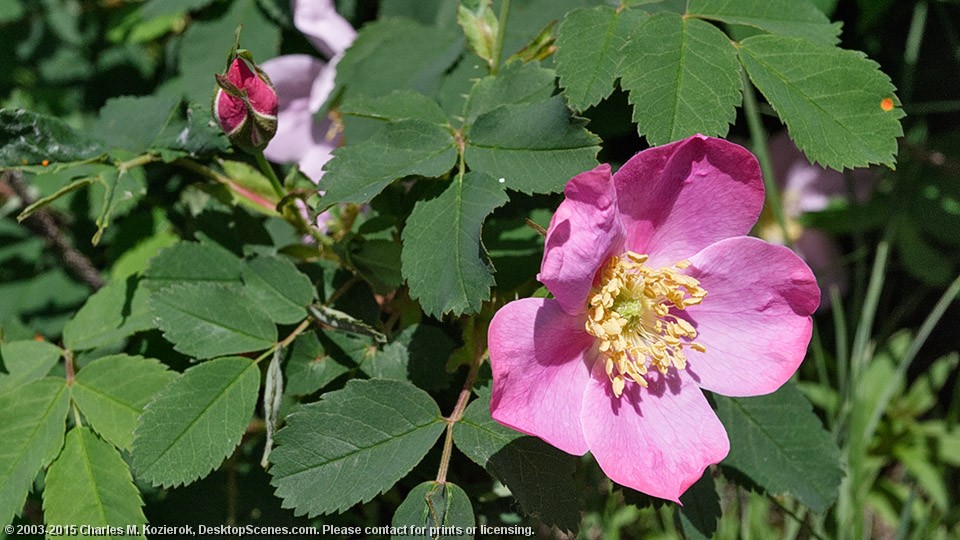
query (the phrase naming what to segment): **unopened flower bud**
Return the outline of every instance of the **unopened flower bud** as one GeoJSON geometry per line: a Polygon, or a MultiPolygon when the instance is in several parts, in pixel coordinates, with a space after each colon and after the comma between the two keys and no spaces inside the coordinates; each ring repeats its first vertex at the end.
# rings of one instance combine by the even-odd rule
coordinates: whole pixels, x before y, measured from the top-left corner
{"type": "Polygon", "coordinates": [[[213,115],[233,145],[249,152],[257,152],[262,150],[276,133],[277,125],[278,97],[269,77],[258,67],[254,64],[248,52],[244,52],[235,57],[224,74],[215,75],[217,87],[213,100],[213,115]]]}

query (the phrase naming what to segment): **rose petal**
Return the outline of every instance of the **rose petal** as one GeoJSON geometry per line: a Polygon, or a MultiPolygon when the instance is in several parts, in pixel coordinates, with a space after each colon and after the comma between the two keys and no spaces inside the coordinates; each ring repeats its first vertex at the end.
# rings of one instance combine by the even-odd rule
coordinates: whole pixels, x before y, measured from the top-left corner
{"type": "Polygon", "coordinates": [[[744,148],[726,141],[697,135],[681,141],[643,151],[629,160],[614,176],[621,219],[627,232],[626,249],[650,255],[650,264],[655,267],[667,266],[691,256],[712,243],[725,238],[746,234],[757,220],[764,199],[761,173],[756,158],[744,148]]]}
{"type": "Polygon", "coordinates": [[[594,338],[584,331],[583,319],[566,314],[555,300],[528,298],[509,303],[497,312],[489,327],[488,342],[493,379],[491,410],[492,417],[504,425],[539,438],[568,453],[582,455],[587,451],[580,424],[581,402],[589,376],[589,359],[585,358],[594,338]]]}
{"type": "Polygon", "coordinates": [[[246,62],[236,57],[228,70],[227,77],[238,89],[246,91],[248,99],[254,111],[262,115],[276,116],[278,108],[278,97],[275,89],[265,82],[247,66],[246,62]]]}
{"type": "Polygon", "coordinates": [[[279,106],[277,132],[264,151],[265,156],[273,162],[286,163],[301,160],[325,135],[325,128],[315,122],[310,105],[312,85],[324,68],[324,63],[317,58],[307,55],[286,55],[263,62],[262,68],[272,80],[279,96],[279,106]]]}
{"type": "Polygon", "coordinates": [[[598,270],[613,254],[620,251],[624,236],[624,229],[619,219],[609,165],[603,164],[592,170],[579,174],[568,182],[564,190],[565,200],[558,208],[551,221],[545,243],[544,255],[538,279],[551,291],[566,312],[572,314],[583,312],[586,306],[586,300],[598,270]]]}
{"type": "Polygon", "coordinates": [[[338,14],[331,0],[293,0],[291,5],[294,16],[294,25],[300,32],[304,34],[314,47],[325,54],[332,56],[343,52],[352,43],[356,36],[356,32],[350,24],[338,14]]]}
{"type": "Polygon", "coordinates": [[[599,365],[587,386],[581,414],[584,436],[591,451],[604,473],[615,482],[653,496],[676,502],[687,488],[701,477],[706,467],[722,460],[729,452],[729,442],[725,430],[698,387],[686,377],[678,375],[675,370],[664,377],[655,371],[646,390],[633,382],[628,383],[620,399],[613,396],[610,383],[599,365]]]}
{"type": "Polygon", "coordinates": [[[695,341],[706,346],[706,353],[688,351],[686,372],[703,388],[728,396],[752,396],[773,392],[792,376],[804,357],[812,333],[812,320],[810,316],[818,307],[820,292],[812,272],[800,258],[786,247],[773,245],[755,238],[739,237],[721,241],[708,247],[690,259],[691,265],[686,272],[700,281],[707,294],[702,304],[690,307],[679,313],[696,327],[698,334],[695,341]]]}

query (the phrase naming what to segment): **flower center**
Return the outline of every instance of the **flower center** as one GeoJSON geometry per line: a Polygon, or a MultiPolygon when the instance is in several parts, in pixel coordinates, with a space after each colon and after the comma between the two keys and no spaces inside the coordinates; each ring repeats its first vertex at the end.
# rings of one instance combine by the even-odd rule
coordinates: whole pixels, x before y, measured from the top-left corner
{"type": "Polygon", "coordinates": [[[687,307],[701,303],[707,293],[696,279],[679,272],[690,265],[689,261],[679,261],[672,267],[656,269],[646,266],[647,256],[628,251],[621,255],[612,257],[603,269],[599,285],[592,289],[589,301],[586,331],[599,339],[599,350],[615,395],[620,397],[628,379],[646,388],[647,384],[645,376],[651,367],[665,375],[671,366],[681,370],[686,367],[685,347],[705,353],[704,345],[692,341],[697,335],[695,328],[687,321],[671,313],[672,309],[683,310],[687,307]]]}

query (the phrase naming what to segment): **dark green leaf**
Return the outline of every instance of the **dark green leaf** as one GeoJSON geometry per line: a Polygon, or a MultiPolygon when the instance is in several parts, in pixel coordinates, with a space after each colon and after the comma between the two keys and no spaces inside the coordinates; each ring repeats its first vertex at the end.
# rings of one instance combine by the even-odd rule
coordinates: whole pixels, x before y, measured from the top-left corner
{"type": "Polygon", "coordinates": [[[480,116],[470,130],[465,156],[468,165],[474,170],[483,172],[498,180],[503,178],[502,187],[527,193],[558,192],[575,175],[595,167],[600,140],[583,127],[584,122],[573,118],[559,96],[548,100],[530,104],[503,106],[480,116]]]}
{"type": "Polygon", "coordinates": [[[140,153],[149,150],[177,113],[175,107],[179,104],[179,99],[163,96],[125,96],[109,99],[99,112],[98,121],[93,125],[92,133],[113,147],[118,147],[140,153]]]}
{"type": "Polygon", "coordinates": [[[425,312],[437,316],[449,312],[459,315],[468,312],[476,312],[489,296],[490,288],[494,283],[492,270],[480,240],[480,231],[483,220],[496,208],[507,202],[508,198],[496,180],[484,174],[472,171],[461,177],[455,178],[441,195],[431,200],[417,202],[403,231],[402,270],[409,284],[411,296],[419,300],[425,312]]]}
{"type": "Polygon", "coordinates": [[[403,280],[401,273],[401,251],[400,244],[394,240],[376,239],[365,239],[355,235],[346,244],[341,251],[344,258],[349,266],[355,269],[358,273],[369,281],[377,293],[385,294],[400,286],[403,280]]]}
{"type": "Polygon", "coordinates": [[[45,377],[61,357],[61,350],[49,342],[39,342],[30,340],[12,341],[0,343],[0,357],[7,374],[0,373],[0,394],[17,388],[32,381],[45,377]]]}
{"type": "Polygon", "coordinates": [[[60,198],[73,192],[86,187],[95,181],[91,176],[73,181],[59,189],[52,194],[39,198],[21,211],[17,216],[17,221],[21,222],[30,216],[38,210],[43,208],[60,198]]]}
{"type": "Polygon", "coordinates": [[[149,301],[156,323],[177,351],[201,359],[231,354],[263,350],[272,346],[277,341],[277,331],[274,324],[263,310],[238,287],[213,283],[184,283],[166,287],[152,294],[149,301]]]}
{"type": "Polygon", "coordinates": [[[260,257],[247,262],[242,269],[245,293],[275,322],[282,324],[294,324],[304,319],[307,314],[306,307],[314,298],[315,290],[309,278],[301,272],[288,260],[274,257],[260,257]]]}
{"type": "Polygon", "coordinates": [[[90,349],[116,344],[137,332],[150,329],[154,327],[147,300],[149,292],[144,288],[139,286],[140,279],[133,277],[112,282],[89,297],[84,305],[65,326],[63,332],[64,347],[74,350],[90,349]]]}
{"type": "Polygon", "coordinates": [[[447,123],[447,116],[435,100],[420,93],[404,89],[396,90],[389,94],[375,97],[359,95],[344,101],[339,110],[344,114],[384,121],[394,122],[402,120],[421,120],[431,123],[443,125],[447,123]]]}
{"type": "Polygon", "coordinates": [[[567,531],[576,531],[579,526],[582,503],[578,495],[579,491],[573,480],[577,458],[554,448],[537,438],[523,435],[496,422],[490,415],[490,389],[482,389],[480,397],[468,406],[461,421],[454,426],[454,441],[457,447],[472,460],[486,469],[509,488],[525,513],[536,517],[543,522],[567,531]]]}
{"type": "Polygon", "coordinates": [[[0,451],[0,522],[7,524],[11,523],[13,516],[20,513],[27,494],[39,471],[57,456],[63,443],[65,423],[69,402],[69,394],[64,380],[59,378],[46,378],[23,385],[12,391],[0,395],[0,451]]]}
{"type": "Polygon", "coordinates": [[[911,220],[903,220],[897,229],[896,244],[902,263],[909,272],[926,283],[937,286],[945,286],[954,278],[956,274],[953,262],[948,254],[930,244],[919,232],[916,225],[911,220]]]}
{"type": "Polygon", "coordinates": [[[0,167],[17,167],[25,165],[39,165],[46,160],[50,163],[70,162],[91,159],[106,151],[100,142],[75,129],[58,119],[23,110],[0,109],[0,167]]]}
{"type": "MultiPolygon", "coordinates": [[[[76,427],[67,434],[63,450],[47,471],[43,496],[44,521],[49,524],[67,524],[94,527],[115,527],[122,530],[122,534],[97,536],[99,538],[130,538],[125,534],[127,526],[136,526],[140,531],[146,520],[141,508],[143,504],[127,465],[117,450],[84,427],[76,427]]],[[[141,534],[134,537],[146,538],[141,534]]]]}
{"type": "Polygon", "coordinates": [[[390,488],[419,462],[437,440],[445,425],[436,404],[429,395],[407,383],[387,380],[352,380],[341,390],[325,394],[320,401],[304,407],[286,418],[286,425],[276,436],[278,447],[271,453],[273,484],[285,508],[293,508],[297,515],[307,514],[311,516],[344,510],[359,502],[364,502],[390,488]]]}
{"type": "Polygon", "coordinates": [[[360,365],[361,370],[372,378],[385,378],[408,381],[425,390],[441,390],[449,387],[449,376],[445,370],[446,363],[453,350],[453,344],[443,331],[438,328],[424,324],[415,324],[404,329],[393,342],[385,346],[371,358],[365,359],[360,365]]]}
{"type": "Polygon", "coordinates": [[[140,9],[139,15],[143,19],[148,19],[168,15],[182,15],[190,11],[194,11],[202,8],[214,2],[214,0],[148,0],[140,9]]]}
{"type": "Polygon", "coordinates": [[[712,538],[717,529],[717,524],[721,514],[720,502],[713,477],[708,469],[699,480],[689,487],[687,491],[681,496],[680,501],[683,505],[678,512],[680,523],[685,537],[689,540],[707,540],[712,538]]]}
{"type": "Polygon", "coordinates": [[[293,395],[305,395],[314,393],[348,371],[349,367],[340,362],[332,355],[326,352],[316,334],[311,332],[298,336],[291,346],[285,349],[286,361],[286,393],[293,395]]]}
{"type": "Polygon", "coordinates": [[[249,359],[236,357],[214,359],[192,367],[158,393],[145,407],[134,434],[133,449],[133,467],[139,478],[158,486],[175,486],[189,483],[204,476],[219,465],[238,445],[253,413],[258,398],[260,375],[256,364],[249,359]]]}
{"type": "Polygon", "coordinates": [[[71,396],[90,424],[102,437],[121,449],[129,449],[133,439],[133,433],[144,406],[164,387],[178,375],[156,360],[142,357],[119,354],[96,359],[80,369],[71,388],[71,396]]]}
{"type": "Polygon", "coordinates": [[[218,246],[189,242],[182,242],[162,250],[151,262],[145,272],[143,285],[153,291],[171,284],[189,282],[208,282],[241,285],[241,260],[228,251],[218,246]]]}
{"type": "Polygon", "coordinates": [[[773,34],[801,38],[827,45],[837,44],[841,23],[831,23],[821,10],[808,0],[689,0],[687,13],[702,18],[731,24],[751,26],[773,34]]]}
{"type": "Polygon", "coordinates": [[[629,35],[647,14],[636,10],[617,10],[608,6],[600,6],[590,9],[579,9],[569,12],[558,28],[556,44],[557,73],[560,78],[560,85],[569,104],[575,110],[582,111],[600,102],[612,93],[619,71],[620,63],[627,57],[620,52],[629,35]]]}
{"type": "Polygon", "coordinates": [[[420,120],[405,120],[388,124],[383,131],[357,144],[345,146],[334,151],[334,158],[325,166],[324,185],[326,192],[320,203],[324,205],[347,202],[363,203],[368,201],[395,179],[410,175],[418,175],[431,177],[445,175],[454,165],[457,158],[456,143],[451,133],[443,127],[420,120]]]}
{"type": "Polygon", "coordinates": [[[542,68],[534,63],[526,64],[516,63],[507,66],[495,76],[487,76],[477,81],[470,90],[465,106],[466,124],[473,124],[478,117],[499,107],[506,105],[541,102],[551,97],[555,89],[556,75],[553,70],[542,68]]]}
{"type": "Polygon", "coordinates": [[[897,150],[897,138],[903,134],[899,120],[905,115],[899,107],[885,112],[881,107],[882,100],[888,98],[899,105],[889,78],[862,53],[812,43],[802,39],[768,35],[761,35],[742,40],[740,50],[740,58],[750,78],[787,125],[791,137],[804,152],[810,161],[839,170],[877,163],[893,167],[897,150]]]}
{"type": "Polygon", "coordinates": [[[471,539],[477,536],[472,533],[468,533],[468,529],[475,526],[475,519],[472,506],[468,496],[461,488],[452,483],[440,484],[434,481],[429,481],[420,484],[412,489],[393,515],[392,526],[401,530],[403,534],[393,534],[392,538],[413,538],[427,540],[450,539],[471,539]],[[426,534],[413,534],[413,526],[423,530],[426,534]]]}
{"type": "Polygon", "coordinates": [[[710,136],[724,136],[736,116],[736,109],[741,99],[741,79],[735,51],[729,39],[719,29],[703,21],[667,12],[652,16],[639,27],[623,50],[625,59],[621,65],[621,86],[630,92],[629,99],[634,108],[633,118],[641,135],[645,135],[651,144],[660,145],[699,133],[710,136]]]}
{"type": "Polygon", "coordinates": [[[773,394],[747,398],[730,398],[716,395],[717,413],[727,430],[730,441],[730,453],[722,463],[738,470],[770,493],[789,493],[818,513],[825,511],[836,498],[843,473],[840,467],[838,449],[830,434],[824,430],[819,419],[813,412],[810,404],[793,383],[789,382],[773,394]]]}

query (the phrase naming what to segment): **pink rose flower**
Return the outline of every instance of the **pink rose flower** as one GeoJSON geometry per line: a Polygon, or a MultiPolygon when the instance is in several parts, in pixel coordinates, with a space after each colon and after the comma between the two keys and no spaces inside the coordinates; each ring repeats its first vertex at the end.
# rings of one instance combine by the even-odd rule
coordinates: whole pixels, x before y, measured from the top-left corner
{"type": "Polygon", "coordinates": [[[490,324],[488,345],[493,376],[492,417],[504,425],[539,438],[570,454],[592,453],[605,473],[615,482],[657,497],[679,502],[680,495],[701,476],[706,467],[722,460],[729,451],[728,436],[700,389],[730,396],[751,396],[774,392],[796,371],[805,354],[820,293],[810,268],[789,249],[745,236],[756,221],[764,201],[761,174],[755,157],[740,146],[718,139],[698,136],[640,152],[613,175],[606,164],[572,178],[548,231],[539,279],[556,299],[528,298],[511,302],[498,311],[490,324]]]}
{"type": "Polygon", "coordinates": [[[281,56],[264,62],[263,67],[275,85],[280,99],[277,134],[263,152],[268,159],[278,163],[297,162],[301,171],[314,182],[318,182],[323,174],[322,167],[331,157],[331,151],[339,145],[339,137],[332,128],[332,122],[327,119],[316,120],[315,115],[326,101],[334,87],[335,66],[346,49],[354,40],[356,32],[348,22],[337,14],[331,0],[293,0],[291,4],[295,25],[320,52],[334,56],[329,63],[314,56],[301,54],[281,56]]]}
{"type": "Polygon", "coordinates": [[[232,144],[248,151],[258,151],[264,148],[277,130],[278,96],[270,80],[256,65],[253,71],[242,58],[236,56],[228,67],[226,74],[215,75],[218,85],[213,98],[213,115],[232,144]]]}

